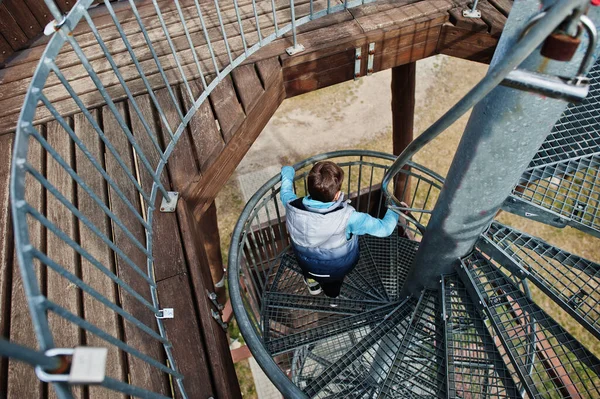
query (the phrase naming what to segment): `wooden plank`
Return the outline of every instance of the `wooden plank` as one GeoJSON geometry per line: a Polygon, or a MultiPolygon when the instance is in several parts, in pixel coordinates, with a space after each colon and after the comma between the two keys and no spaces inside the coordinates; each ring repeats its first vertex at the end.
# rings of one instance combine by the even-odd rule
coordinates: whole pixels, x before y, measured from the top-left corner
{"type": "MultiPolygon", "coordinates": [[[[135,356],[128,354],[129,377],[130,383],[164,395],[170,395],[170,387],[165,374],[135,356]]],[[[135,171],[133,155],[130,145],[118,124],[115,117],[107,107],[102,107],[102,119],[105,133],[131,171],[135,171]]],[[[150,337],[131,323],[125,321],[124,328],[127,343],[160,363],[164,364],[164,351],[161,344],[150,337]]],[[[138,193],[112,155],[106,154],[106,171],[114,180],[129,201],[136,206],[141,214],[140,202],[138,193]]],[[[109,198],[112,210],[116,216],[120,218],[138,241],[145,243],[143,227],[113,190],[109,186],[109,198]]],[[[115,244],[142,270],[146,270],[146,257],[113,221],[111,225],[115,244]]],[[[120,295],[123,309],[131,314],[147,326],[156,331],[156,320],[154,314],[124,290],[120,289],[120,295]]],[[[148,283],[129,265],[121,257],[116,257],[116,265],[119,276],[147,300],[151,300],[148,283]]],[[[118,103],[117,107],[120,113],[124,115],[124,108],[122,103],[118,103]]]]}
{"type": "MultiPolygon", "coordinates": [[[[47,298],[59,306],[75,315],[82,316],[81,291],[73,286],[69,281],[48,267],[47,282],[47,298]]],[[[49,258],[73,275],[80,277],[80,259],[72,248],[68,244],[53,233],[48,232],[46,241],[47,248],[46,252],[49,258]]],[[[48,316],[48,321],[53,334],[55,347],[73,347],[82,343],[82,331],[74,324],[51,312],[48,316]]],[[[49,222],[55,225],[69,237],[76,240],[75,217],[56,197],[48,193],[46,200],[47,216],[49,222]]],[[[75,203],[74,183],[68,172],[51,157],[47,156],[46,168],[47,180],[71,203],[75,203]]],[[[54,121],[47,124],[47,140],[49,144],[68,165],[74,166],[73,151],[73,144],[66,132],[58,122],[54,121]]],[[[83,391],[81,387],[73,389],[75,396],[82,397],[83,391]]],[[[73,125],[69,119],[68,123],[73,125]]]]}
{"type": "MultiPolygon", "coordinates": [[[[124,339],[117,314],[90,296],[86,294],[83,299],[83,307],[86,320],[113,336],[124,339]]],[[[95,259],[112,272],[116,273],[113,254],[109,247],[98,236],[85,226],[83,222],[79,221],[80,246],[95,259]]],[[[105,204],[109,204],[104,179],[84,153],[76,147],[75,155],[76,169],[78,174],[86,183],[89,187],[105,204]]],[[[99,269],[83,257],[81,263],[81,277],[84,282],[103,295],[113,303],[119,303],[115,284],[99,269]]],[[[78,210],[107,237],[111,236],[108,218],[99,206],[81,187],[77,185],[78,210]]],[[[74,119],[74,130],[92,156],[101,164],[104,157],[100,138],[83,114],[75,114],[74,119]]],[[[126,367],[117,347],[111,345],[107,346],[105,341],[92,334],[86,334],[86,345],[108,347],[108,354],[106,366],[106,376],[122,381],[126,380],[126,367]]],[[[99,398],[123,398],[124,395],[106,389],[90,386],[90,397],[99,398]]],[[[98,120],[98,110],[92,110],[92,115],[98,120]]]]}
{"type": "Polygon", "coordinates": [[[499,10],[504,16],[508,17],[513,5],[513,0],[488,0],[490,4],[491,4],[499,10]]]}
{"type": "Polygon", "coordinates": [[[24,0],[25,4],[34,16],[41,27],[45,27],[45,25],[53,19],[50,13],[45,5],[43,1],[35,0],[24,0]]]}
{"type": "MultiPolygon", "coordinates": [[[[11,223],[9,196],[10,170],[11,164],[14,135],[7,135],[0,138],[0,250],[0,335],[5,338],[10,336],[12,277],[13,269],[13,231],[11,223]]],[[[0,397],[7,397],[7,385],[8,359],[4,358],[0,360],[0,397]]]]}
{"type": "MultiPolygon", "coordinates": [[[[202,334],[192,300],[193,296],[187,274],[181,274],[158,282],[158,290],[160,303],[174,309],[176,316],[172,319],[167,319],[163,321],[167,334],[173,345],[172,351],[179,372],[184,375],[183,386],[189,398],[221,397],[222,393],[216,392],[210,378],[210,364],[207,359],[202,334]]],[[[197,292],[198,295],[207,295],[202,292],[197,292]]],[[[182,245],[180,240],[177,246],[182,245]]]]}
{"type": "Polygon", "coordinates": [[[259,78],[254,64],[246,64],[238,67],[232,71],[232,76],[235,87],[244,109],[245,114],[249,113],[256,104],[259,98],[264,92],[260,79],[259,78]]]}
{"type": "MultiPolygon", "coordinates": [[[[0,80],[5,83],[20,80],[32,75],[45,46],[39,46],[17,55],[8,68],[0,72],[0,80]]],[[[76,36],[80,46],[98,73],[109,70],[110,68],[100,47],[92,33],[76,36]]],[[[99,32],[118,66],[131,64],[131,60],[123,57],[128,57],[125,45],[112,24],[99,32]]],[[[140,61],[150,60],[152,56],[147,47],[146,41],[136,20],[128,23],[122,23],[122,27],[131,45],[140,61]]],[[[143,19],[149,36],[159,56],[170,55],[172,51],[165,40],[165,34],[155,15],[143,19]]],[[[56,60],[57,66],[72,79],[83,74],[79,59],[66,45],[56,60]],[[72,66],[79,67],[73,70],[72,66]]],[[[172,11],[166,21],[174,46],[179,51],[189,50],[189,45],[177,13],[172,11]]],[[[253,34],[256,30],[251,0],[244,0],[239,9],[246,38],[257,41],[253,34]]],[[[239,36],[239,28],[235,11],[230,6],[221,8],[223,21],[228,39],[232,40],[239,36]]],[[[211,41],[215,44],[223,38],[216,11],[209,9],[203,14],[211,41]]],[[[191,18],[187,24],[193,43],[201,50],[200,46],[206,43],[199,19],[191,18]]],[[[261,29],[273,28],[271,2],[259,4],[258,12],[261,29]]],[[[279,25],[290,21],[289,10],[284,9],[285,0],[277,0],[277,16],[279,25]]],[[[308,0],[302,0],[296,4],[297,17],[307,14],[309,10],[308,0]]],[[[59,81],[51,75],[49,83],[55,84],[59,81]]],[[[190,7],[188,12],[195,16],[195,7],[190,7]]],[[[210,57],[207,51],[201,52],[206,60],[210,57]]],[[[314,4],[324,4],[322,0],[314,4]]],[[[188,59],[192,61],[191,52],[188,59]]]]}
{"type": "Polygon", "coordinates": [[[212,166],[202,175],[200,181],[187,189],[185,195],[194,207],[193,211],[194,217],[198,220],[212,202],[222,186],[222,182],[226,181],[231,175],[258,135],[267,123],[284,98],[284,91],[282,75],[280,75],[278,82],[268,89],[260,99],[261,107],[256,107],[247,117],[240,128],[233,136],[212,166]]]}
{"type": "Polygon", "coordinates": [[[224,280],[225,276],[223,260],[221,252],[221,241],[219,231],[216,203],[214,201],[208,208],[202,216],[202,220],[199,224],[199,231],[203,238],[204,246],[204,251],[206,254],[209,268],[214,285],[214,291],[217,295],[217,301],[220,303],[225,303],[227,296],[224,280]]]}
{"type": "Polygon", "coordinates": [[[0,64],[7,60],[11,55],[13,51],[10,45],[3,36],[0,35],[0,64]]]}
{"type": "MultiPolygon", "coordinates": [[[[14,104],[22,104],[29,85],[28,81],[22,79],[5,83],[0,94],[0,108],[4,108],[4,115],[13,114],[18,114],[21,109],[14,104]]],[[[96,90],[85,69],[78,61],[77,64],[62,71],[68,78],[74,91],[81,95],[90,93],[93,98],[96,90]]],[[[116,76],[103,57],[90,63],[113,98],[124,98],[124,92],[116,76]]],[[[121,66],[119,70],[125,80],[133,83],[128,83],[135,95],[145,91],[145,87],[142,83],[138,70],[131,62],[131,58],[126,52],[115,55],[114,60],[117,65],[121,66]]],[[[144,45],[137,54],[141,66],[151,83],[152,87],[163,87],[164,83],[149,49],[144,45]]],[[[159,56],[159,60],[166,71],[170,82],[174,84],[183,81],[180,75],[175,62],[164,40],[164,33],[160,33],[156,40],[163,40],[160,44],[158,53],[163,55],[159,56]]],[[[55,76],[51,75],[45,85],[45,91],[48,99],[55,103],[56,108],[60,110],[63,106],[60,102],[73,105],[69,94],[55,76]]],[[[179,44],[182,49],[178,54],[183,66],[184,72],[190,80],[200,76],[185,36],[173,41],[179,44]]],[[[228,40],[233,54],[239,55],[243,50],[243,44],[240,36],[234,36],[238,29],[236,22],[226,26],[230,30],[228,40]]],[[[203,44],[196,47],[201,59],[202,70],[206,73],[214,73],[214,67],[207,46],[203,44]]],[[[224,41],[212,41],[215,53],[221,65],[228,64],[227,52],[224,41]]],[[[256,28],[250,19],[246,19],[243,24],[250,24],[245,30],[248,40],[252,39],[252,32],[256,28]]],[[[198,31],[196,41],[200,43],[204,42],[203,35],[198,31]]],[[[273,27],[262,30],[265,35],[272,33],[273,27]]],[[[95,54],[87,54],[91,58],[98,57],[101,52],[96,50],[95,54]]],[[[301,12],[303,6],[308,13],[308,4],[299,7],[301,12]]],[[[284,14],[280,19],[280,23],[284,23],[286,18],[284,14]]],[[[47,111],[42,110],[38,115],[47,115],[47,111]]],[[[15,78],[6,76],[2,79],[11,79],[15,78]]],[[[88,104],[93,107],[101,104],[88,104]]],[[[220,34],[216,27],[213,31],[220,34]]],[[[268,14],[262,18],[271,18],[268,14]]],[[[253,41],[249,41],[247,45],[252,45],[253,41]]],[[[18,69],[14,72],[22,73],[18,69]]],[[[64,59],[59,57],[58,62],[64,59]]],[[[94,97],[99,100],[101,96],[94,97]]]]}
{"type": "Polygon", "coordinates": [[[196,304],[200,317],[200,329],[205,339],[207,356],[212,367],[213,382],[219,397],[237,399],[241,399],[241,394],[233,363],[230,357],[228,337],[221,327],[212,317],[211,311],[212,305],[205,294],[207,289],[212,291],[213,287],[207,261],[206,255],[203,250],[203,239],[197,230],[197,222],[194,217],[187,201],[179,201],[177,208],[185,251],[189,265],[197,265],[197,267],[190,267],[190,275],[194,292],[196,292],[196,304]]]}
{"type": "MultiPolygon", "coordinates": [[[[190,134],[191,143],[195,151],[195,156],[199,166],[200,173],[204,172],[214,161],[225,147],[224,139],[218,128],[216,120],[209,100],[205,100],[191,119],[188,125],[188,130],[190,134]]],[[[184,103],[187,110],[191,107],[191,103],[188,98],[184,95],[184,103]]],[[[199,88],[198,82],[194,82],[195,86],[199,88]]]]}
{"type": "MultiPolygon", "coordinates": [[[[19,267],[15,253],[12,264],[12,287],[10,307],[10,341],[32,348],[40,348],[33,327],[19,267]]],[[[37,378],[33,368],[21,362],[9,360],[8,367],[7,398],[23,398],[42,399],[44,392],[44,386],[37,378]]],[[[45,211],[42,188],[31,176],[27,176],[26,181],[25,200],[35,209],[45,211]]],[[[41,146],[34,141],[30,139],[27,162],[36,170],[43,171],[45,160],[41,146]]],[[[33,247],[40,249],[44,248],[46,237],[46,230],[38,223],[30,220],[28,224],[29,228],[29,239],[33,247]]],[[[45,286],[45,272],[37,260],[32,264],[37,273],[38,280],[41,286],[45,286]]],[[[40,133],[45,134],[45,129],[40,127],[40,133]]]]}
{"type": "Polygon", "coordinates": [[[246,116],[239,102],[230,76],[226,76],[215,88],[211,93],[209,97],[216,115],[224,139],[227,144],[230,141],[235,131],[237,131],[243,122],[246,116]]]}
{"type": "Polygon", "coordinates": [[[18,24],[13,17],[4,4],[0,3],[0,33],[6,40],[14,51],[21,48],[27,44],[28,39],[25,33],[21,29],[18,24]]]}
{"type": "MultiPolygon", "coordinates": [[[[158,192],[156,200],[152,226],[153,242],[154,270],[156,282],[184,272],[186,268],[180,243],[179,230],[177,226],[177,216],[173,213],[158,212],[164,194],[158,192]]],[[[128,102],[133,135],[154,171],[160,162],[160,156],[156,148],[153,144],[138,115],[134,110],[132,103],[128,102]]],[[[155,121],[149,95],[137,96],[136,101],[140,110],[141,118],[146,120],[153,135],[155,135],[159,128],[155,121]]],[[[138,154],[137,163],[142,189],[147,192],[151,192],[154,181],[143,165],[138,154]]],[[[167,191],[171,191],[170,184],[165,173],[160,176],[160,181],[167,191]]]]}
{"type": "Polygon", "coordinates": [[[499,36],[503,30],[508,18],[501,13],[492,5],[486,1],[482,1],[478,4],[478,8],[481,12],[481,19],[487,23],[490,27],[489,31],[490,35],[495,36],[499,36]]]}
{"type": "Polygon", "coordinates": [[[479,32],[487,32],[489,28],[487,24],[482,19],[478,18],[467,18],[463,16],[463,9],[456,8],[449,11],[450,18],[450,22],[457,27],[462,29],[479,32]]]}
{"type": "MultiPolygon", "coordinates": [[[[192,149],[191,140],[189,136],[189,131],[186,129],[181,135],[179,140],[169,158],[169,161],[166,167],[174,190],[181,191],[191,182],[199,178],[199,172],[194,153],[192,149]]],[[[181,123],[176,109],[172,101],[166,88],[158,91],[155,94],[169,124],[172,128],[177,127],[181,123]]],[[[160,132],[163,143],[170,142],[171,138],[162,120],[160,132]]]]}
{"type": "Polygon", "coordinates": [[[478,32],[474,32],[461,29],[449,24],[445,24],[442,28],[437,48],[437,52],[443,54],[478,62],[489,64],[499,39],[492,37],[488,34],[478,32]]]}
{"type": "Polygon", "coordinates": [[[356,19],[365,32],[382,29],[391,25],[400,25],[408,21],[424,16],[437,14],[442,12],[446,12],[455,7],[454,3],[450,0],[429,0],[407,5],[399,8],[391,8],[385,12],[358,18],[356,19]]]}
{"type": "MultiPolygon", "coordinates": [[[[350,80],[354,78],[354,50],[349,50],[343,53],[340,53],[334,56],[325,58],[323,62],[345,58],[346,62],[337,64],[333,62],[333,67],[326,70],[303,73],[294,79],[285,81],[286,96],[288,98],[350,80]]],[[[293,76],[288,76],[287,72],[284,68],[286,80],[293,76]]],[[[320,60],[310,62],[319,65],[320,60]]]]}
{"type": "Polygon", "coordinates": [[[281,71],[281,65],[278,57],[271,58],[259,61],[255,64],[264,89],[266,90],[270,88],[272,84],[276,82],[278,76],[281,71]]]}
{"type": "Polygon", "coordinates": [[[23,4],[22,0],[21,1],[15,0],[4,0],[3,3],[8,11],[13,17],[28,39],[32,39],[41,34],[43,29],[27,6],[23,4]]]}
{"type": "Polygon", "coordinates": [[[358,7],[350,9],[351,14],[357,19],[363,17],[371,15],[385,12],[395,8],[399,8],[410,4],[415,3],[422,1],[423,0],[379,0],[375,2],[368,3],[358,7]]]}

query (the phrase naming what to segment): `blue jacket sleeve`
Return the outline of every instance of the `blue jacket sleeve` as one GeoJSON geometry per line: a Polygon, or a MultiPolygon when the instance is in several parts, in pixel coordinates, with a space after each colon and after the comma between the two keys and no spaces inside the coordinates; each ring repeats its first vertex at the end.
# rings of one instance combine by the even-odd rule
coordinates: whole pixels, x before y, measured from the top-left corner
{"type": "Polygon", "coordinates": [[[293,185],[293,181],[295,174],[295,170],[290,166],[284,166],[281,170],[281,184],[280,197],[281,201],[284,205],[291,201],[296,200],[297,196],[294,192],[293,185]]]}
{"type": "Polygon", "coordinates": [[[350,216],[347,227],[347,233],[358,235],[363,235],[367,234],[378,237],[386,237],[392,234],[397,224],[399,216],[394,212],[388,209],[383,219],[375,218],[365,213],[359,212],[355,212],[350,216]]]}

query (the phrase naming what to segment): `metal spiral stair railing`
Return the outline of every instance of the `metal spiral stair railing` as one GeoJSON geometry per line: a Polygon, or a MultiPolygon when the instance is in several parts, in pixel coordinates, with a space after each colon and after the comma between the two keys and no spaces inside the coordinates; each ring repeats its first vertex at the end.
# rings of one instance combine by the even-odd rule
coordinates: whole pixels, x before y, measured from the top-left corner
{"type": "MultiPolygon", "coordinates": [[[[446,186],[440,177],[409,160],[417,151],[492,90],[509,70],[523,61],[513,51],[493,65],[488,76],[449,112],[413,142],[392,165],[383,164],[379,167],[387,170],[382,186],[370,184],[367,195],[381,191],[391,200],[389,206],[401,215],[397,231],[388,238],[361,237],[361,257],[359,265],[345,280],[341,297],[309,296],[289,246],[282,213],[283,205],[277,203],[279,175],[274,177],[262,187],[248,203],[237,225],[230,250],[229,280],[232,303],[242,332],[254,356],[286,397],[355,398],[595,398],[600,396],[600,360],[533,301],[527,284],[531,282],[597,338],[599,265],[496,222],[491,223],[475,220],[468,226],[477,234],[465,233],[467,241],[473,239],[472,250],[444,272],[419,278],[429,267],[439,271],[438,265],[423,264],[415,273],[416,259],[429,237],[440,233],[437,217],[446,186]],[[413,192],[399,197],[413,199],[409,204],[401,203],[393,189],[404,180],[413,192]],[[276,220],[257,216],[266,212],[271,201],[275,203],[276,220]]],[[[360,152],[325,154],[296,164],[296,194],[305,196],[307,167],[322,159],[331,159],[344,167],[349,179],[343,188],[357,207],[364,185],[352,174],[350,154],[369,167],[364,158],[376,155],[383,160],[389,155],[360,152]]],[[[442,214],[447,218],[448,198],[443,198],[442,214]]],[[[496,211],[480,212],[492,222],[496,211]]],[[[452,244],[466,238],[458,235],[447,239],[452,244]]],[[[451,187],[460,186],[461,178],[454,175],[451,187]]],[[[479,117],[490,110],[475,109],[479,117]]],[[[464,212],[467,222],[474,211],[464,212]]]]}

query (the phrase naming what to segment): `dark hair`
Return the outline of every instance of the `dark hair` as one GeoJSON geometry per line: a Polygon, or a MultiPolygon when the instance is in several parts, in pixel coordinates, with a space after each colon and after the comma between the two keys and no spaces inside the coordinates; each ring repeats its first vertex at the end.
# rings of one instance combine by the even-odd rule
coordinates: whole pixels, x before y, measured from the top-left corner
{"type": "Polygon", "coordinates": [[[334,200],[336,194],[341,188],[344,176],[344,172],[336,163],[329,161],[325,161],[316,163],[308,174],[308,191],[312,199],[323,202],[330,202],[334,200]]]}

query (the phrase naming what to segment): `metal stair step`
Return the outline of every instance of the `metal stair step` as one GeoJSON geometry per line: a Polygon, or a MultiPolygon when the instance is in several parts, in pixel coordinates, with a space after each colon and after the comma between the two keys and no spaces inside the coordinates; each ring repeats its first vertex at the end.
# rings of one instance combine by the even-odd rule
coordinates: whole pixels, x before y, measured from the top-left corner
{"type": "Polygon", "coordinates": [[[534,157],[521,179],[504,205],[504,209],[538,221],[561,227],[569,225],[600,237],[600,62],[596,62],[590,73],[591,86],[589,96],[579,104],[570,104],[534,157]]]}
{"type": "Polygon", "coordinates": [[[432,291],[423,291],[416,308],[410,319],[408,328],[396,350],[388,354],[393,357],[391,367],[385,378],[381,383],[378,398],[408,398],[412,397],[445,398],[446,392],[445,383],[446,377],[445,368],[444,325],[442,321],[442,305],[439,293],[432,291]]]}
{"type": "Polygon", "coordinates": [[[349,349],[343,356],[338,359],[317,376],[304,390],[309,397],[315,396],[330,384],[340,385],[339,379],[345,377],[355,392],[374,390],[377,386],[377,375],[382,372],[378,369],[389,367],[389,358],[386,359],[388,348],[386,344],[388,340],[399,339],[407,326],[401,327],[413,310],[416,302],[412,299],[407,299],[385,314],[381,314],[379,319],[372,328],[371,332],[349,349]],[[349,374],[352,378],[348,378],[345,374],[349,374]],[[357,367],[361,372],[356,372],[357,367]]]}
{"type": "Polygon", "coordinates": [[[591,333],[600,339],[600,279],[600,265],[553,246],[542,240],[506,226],[495,222],[490,227],[478,244],[483,251],[518,276],[525,277],[532,282],[574,318],[591,333]]]}
{"type": "Polygon", "coordinates": [[[456,275],[442,277],[442,294],[445,328],[447,386],[448,398],[460,398],[471,397],[484,398],[488,397],[499,398],[518,398],[520,395],[513,378],[500,353],[482,318],[476,309],[463,284],[456,275]]]}
{"type": "Polygon", "coordinates": [[[563,398],[582,397],[591,398],[600,397],[600,361],[512,283],[496,266],[479,252],[476,251],[462,262],[459,273],[475,303],[480,303],[519,377],[528,395],[533,398],[558,397],[563,398]],[[536,363],[531,364],[533,358],[536,363]]]}
{"type": "Polygon", "coordinates": [[[291,351],[306,345],[331,338],[336,339],[336,336],[366,327],[373,326],[377,324],[389,313],[398,307],[399,303],[389,303],[378,308],[352,316],[348,316],[344,317],[339,315],[335,320],[327,319],[321,320],[317,318],[304,330],[292,333],[288,335],[265,342],[267,349],[272,356],[291,351]]]}

